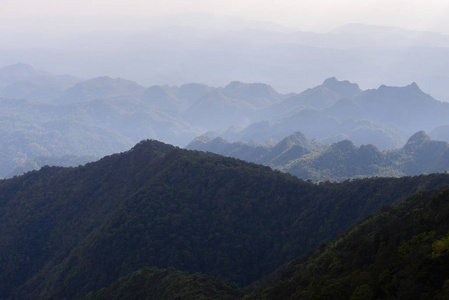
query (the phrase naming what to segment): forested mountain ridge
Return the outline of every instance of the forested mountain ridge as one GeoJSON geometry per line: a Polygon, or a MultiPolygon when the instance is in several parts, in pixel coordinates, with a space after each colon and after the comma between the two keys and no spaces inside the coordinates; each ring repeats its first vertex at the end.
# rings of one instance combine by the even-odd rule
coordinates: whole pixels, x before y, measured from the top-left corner
{"type": "MultiPolygon", "coordinates": [[[[328,244],[324,243],[314,250],[289,262],[262,280],[240,292],[222,287],[218,282],[214,285],[208,282],[209,298],[216,299],[354,299],[447,299],[449,295],[449,228],[446,221],[449,216],[449,191],[447,187],[415,194],[403,203],[395,206],[386,206],[377,214],[361,220],[338,238],[328,244]]],[[[155,280],[153,274],[174,274],[174,270],[163,271],[143,269],[122,278],[106,288],[82,298],[87,300],[100,299],[110,299],[114,295],[125,297],[152,297],[157,286],[163,286],[160,290],[165,293],[165,299],[176,299],[180,292],[175,287],[180,281],[178,277],[162,282],[155,280]],[[140,278],[146,276],[145,281],[140,278]]],[[[191,291],[184,294],[187,300],[192,293],[202,295],[204,284],[199,285],[185,279],[181,289],[191,291]]]]}
{"type": "Polygon", "coordinates": [[[251,145],[247,143],[237,142],[230,143],[219,137],[200,136],[187,145],[186,149],[206,151],[263,164],[292,174],[304,180],[310,179],[316,181],[321,181],[325,180],[338,181],[354,178],[381,176],[395,177],[446,172],[449,168],[449,143],[442,141],[433,141],[423,130],[412,135],[402,148],[382,152],[373,145],[363,145],[358,147],[348,140],[341,141],[328,146],[322,144],[315,140],[309,141],[302,133],[297,132],[285,138],[273,146],[263,145],[251,145]]]}
{"type": "Polygon", "coordinates": [[[112,300],[135,299],[163,299],[168,300],[175,299],[196,300],[200,299],[205,300],[211,299],[234,300],[241,299],[244,294],[236,289],[231,287],[227,284],[212,277],[196,273],[191,275],[183,273],[178,270],[174,269],[161,270],[154,267],[150,268],[146,267],[121,278],[108,287],[96,292],[92,292],[81,299],[86,300],[112,300]]]}
{"type": "Polygon", "coordinates": [[[414,299],[449,299],[449,229],[447,221],[449,217],[449,190],[445,188],[416,194],[403,204],[392,207],[385,207],[382,212],[360,222],[340,238],[326,245],[322,245],[316,250],[285,265],[272,275],[260,290],[246,296],[245,299],[414,299]]]}
{"type": "Polygon", "coordinates": [[[76,167],[99,159],[98,157],[90,156],[82,156],[68,155],[60,156],[39,156],[32,159],[28,159],[23,161],[23,163],[19,164],[6,175],[6,178],[13,178],[11,177],[22,175],[29,171],[38,170],[45,166],[76,167]]]}
{"type": "Polygon", "coordinates": [[[383,206],[400,202],[415,192],[449,184],[449,176],[444,174],[393,179],[381,178],[315,185],[265,167],[207,153],[184,150],[155,141],[143,141],[127,152],[110,156],[81,167],[72,168],[46,167],[12,179],[0,181],[0,233],[0,297],[12,299],[73,299],[107,286],[121,277],[148,266],[166,268],[171,266],[188,273],[200,272],[243,285],[263,277],[285,263],[349,227],[353,222],[377,211],[383,206]]]}

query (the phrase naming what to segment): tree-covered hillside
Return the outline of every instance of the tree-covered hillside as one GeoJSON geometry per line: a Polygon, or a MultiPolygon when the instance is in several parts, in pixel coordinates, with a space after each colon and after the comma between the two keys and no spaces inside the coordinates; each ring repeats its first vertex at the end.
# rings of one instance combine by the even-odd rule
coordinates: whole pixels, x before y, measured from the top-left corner
{"type": "Polygon", "coordinates": [[[359,223],[340,238],[327,245],[322,245],[316,250],[285,265],[272,275],[271,279],[264,283],[265,287],[244,299],[449,299],[449,225],[447,221],[449,217],[449,189],[428,192],[422,192],[415,195],[402,205],[384,208],[382,212],[359,223]]]}
{"type": "Polygon", "coordinates": [[[164,293],[164,299],[188,299],[193,294],[203,296],[205,284],[209,284],[207,299],[352,299],[447,299],[449,295],[449,226],[447,222],[449,215],[449,190],[446,188],[420,192],[411,197],[404,203],[394,206],[386,206],[377,214],[361,220],[337,239],[328,244],[323,243],[316,249],[293,260],[262,280],[239,292],[198,274],[189,280],[184,279],[179,271],[171,270],[144,269],[126,276],[115,282],[109,287],[88,295],[85,299],[111,299],[115,295],[120,295],[121,299],[151,299],[156,290],[164,293]],[[195,283],[199,278],[203,279],[202,284],[195,283]],[[184,296],[179,295],[184,291],[184,296]]]}
{"type": "Polygon", "coordinates": [[[444,174],[393,179],[381,178],[332,183],[313,184],[262,166],[206,153],[184,150],[155,141],[143,141],[127,152],[106,157],[99,161],[75,168],[46,167],[9,180],[0,181],[0,266],[0,297],[14,299],[72,299],[107,286],[121,277],[148,266],[163,268],[172,267],[188,273],[199,272],[242,285],[246,285],[267,275],[278,267],[342,232],[357,220],[378,211],[381,207],[399,202],[416,192],[449,184],[449,176],[444,174]]]}
{"type": "Polygon", "coordinates": [[[126,299],[133,300],[156,299],[162,299],[169,300],[173,299],[196,300],[221,299],[226,300],[241,299],[243,294],[227,284],[212,277],[196,273],[191,275],[186,274],[174,269],[161,270],[154,267],[150,268],[146,267],[121,278],[110,286],[94,293],[90,293],[82,300],[122,300],[126,299]]]}

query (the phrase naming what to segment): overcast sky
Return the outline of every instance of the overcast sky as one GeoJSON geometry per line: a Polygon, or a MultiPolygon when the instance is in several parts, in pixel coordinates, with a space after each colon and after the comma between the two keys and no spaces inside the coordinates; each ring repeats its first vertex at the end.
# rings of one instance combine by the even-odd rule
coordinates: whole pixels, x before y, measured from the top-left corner
{"type": "Polygon", "coordinates": [[[396,26],[408,29],[426,30],[449,34],[449,0],[313,0],[160,0],[76,0],[0,0],[0,15],[4,32],[7,21],[14,26],[23,25],[24,19],[34,20],[36,16],[45,17],[47,21],[51,21],[53,17],[60,22],[61,18],[68,14],[77,15],[102,16],[135,15],[151,17],[190,12],[202,12],[235,16],[248,20],[253,20],[274,22],[301,30],[316,31],[321,32],[330,30],[337,26],[349,23],[362,23],[389,26],[396,26]]]}

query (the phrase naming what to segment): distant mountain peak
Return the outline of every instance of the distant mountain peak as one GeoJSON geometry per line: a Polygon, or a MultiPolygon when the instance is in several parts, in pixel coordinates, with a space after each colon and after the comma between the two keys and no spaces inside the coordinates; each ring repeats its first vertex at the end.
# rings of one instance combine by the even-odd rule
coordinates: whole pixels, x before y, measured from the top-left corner
{"type": "Polygon", "coordinates": [[[291,137],[295,137],[298,140],[304,142],[308,142],[308,140],[306,136],[301,132],[299,131],[295,131],[291,136],[291,137]]]}
{"type": "Polygon", "coordinates": [[[423,94],[425,94],[415,82],[412,82],[411,84],[404,86],[400,87],[394,86],[381,85],[378,90],[381,91],[390,91],[397,90],[410,91],[415,93],[417,92],[423,94]]]}
{"type": "Polygon", "coordinates": [[[224,89],[225,93],[233,98],[242,99],[255,105],[259,107],[268,105],[279,100],[279,95],[270,85],[263,83],[243,83],[239,81],[233,81],[227,85],[224,89]]]}
{"type": "Polygon", "coordinates": [[[431,139],[427,134],[425,131],[421,130],[416,133],[409,138],[407,142],[403,148],[406,152],[414,151],[420,147],[425,143],[429,141],[431,141],[431,139]]]}
{"type": "Polygon", "coordinates": [[[407,144],[412,143],[420,143],[431,140],[431,139],[427,134],[425,131],[421,130],[422,131],[419,131],[410,137],[408,141],[407,140],[407,144]]]}
{"type": "Polygon", "coordinates": [[[144,97],[156,97],[161,98],[169,96],[174,96],[174,93],[166,86],[156,85],[154,85],[147,88],[143,96],[144,97]]]}
{"type": "Polygon", "coordinates": [[[15,64],[6,66],[0,69],[0,75],[14,77],[18,77],[23,78],[39,76],[46,75],[50,75],[47,73],[36,69],[31,65],[19,62],[15,64]]]}
{"type": "Polygon", "coordinates": [[[410,90],[414,90],[419,92],[424,93],[415,82],[412,82],[411,84],[407,86],[410,90]]]}
{"type": "Polygon", "coordinates": [[[243,83],[239,81],[233,81],[231,82],[227,85],[225,87],[226,90],[233,89],[234,89],[241,86],[242,84],[243,86],[243,83]]]}
{"type": "Polygon", "coordinates": [[[351,140],[346,139],[337,142],[331,145],[329,149],[332,150],[349,151],[353,152],[352,151],[356,150],[356,146],[354,144],[351,140]]]}
{"type": "Polygon", "coordinates": [[[259,87],[271,88],[271,86],[265,83],[258,82],[246,83],[248,82],[243,82],[236,80],[237,81],[232,81],[227,85],[225,87],[226,90],[230,90],[238,88],[257,87],[261,88],[259,87]]]}
{"type": "Polygon", "coordinates": [[[369,101],[383,102],[386,103],[402,103],[409,106],[410,109],[414,105],[427,105],[431,102],[438,101],[429,95],[423,92],[415,82],[410,84],[405,86],[392,86],[382,85],[377,89],[369,90],[365,92],[365,98],[370,99],[369,101]]]}
{"type": "Polygon", "coordinates": [[[359,84],[353,83],[352,83],[346,80],[342,81],[338,81],[336,77],[332,77],[325,79],[322,85],[322,86],[327,88],[338,94],[341,98],[353,97],[361,93],[362,91],[358,85],[359,84]]]}
{"type": "Polygon", "coordinates": [[[339,82],[336,78],[337,77],[330,77],[326,79],[325,79],[323,83],[323,86],[328,86],[336,83],[339,82]]]}
{"type": "Polygon", "coordinates": [[[17,63],[12,65],[10,65],[5,67],[5,68],[14,69],[20,69],[31,70],[35,70],[35,69],[32,65],[20,62],[17,63]]]}

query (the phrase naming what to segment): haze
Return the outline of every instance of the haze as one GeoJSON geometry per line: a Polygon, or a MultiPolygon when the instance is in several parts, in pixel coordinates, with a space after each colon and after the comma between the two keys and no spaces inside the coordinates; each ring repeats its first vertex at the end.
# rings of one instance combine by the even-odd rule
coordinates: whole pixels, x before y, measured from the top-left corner
{"type": "MultiPolygon", "coordinates": [[[[44,1],[7,0],[1,2],[2,31],[14,29],[7,24],[19,25],[13,22],[19,20],[23,29],[23,17],[34,20],[29,28],[40,29],[35,17],[43,17],[40,22],[53,21],[57,25],[67,24],[67,15],[75,16],[79,19],[68,19],[76,28],[87,30],[96,28],[85,28],[86,24],[79,24],[80,16],[124,16],[130,21],[137,16],[152,17],[183,13],[199,12],[235,16],[243,19],[278,23],[299,30],[316,31],[326,31],[347,23],[362,23],[375,25],[400,27],[408,29],[431,31],[442,33],[449,33],[449,23],[445,17],[449,11],[449,1],[431,0],[427,1],[389,0],[371,0],[367,1],[345,0],[307,0],[303,1],[283,0],[274,1],[236,0],[225,1],[213,0],[197,0],[193,1],[177,0],[160,0],[144,1],[140,0],[122,1],[115,0],[111,1],[90,0],[72,1],[65,0],[59,1],[44,0],[44,1]],[[60,16],[65,16],[65,21],[60,16]]],[[[127,26],[123,22],[119,24],[110,22],[110,28],[127,26]]],[[[140,25],[145,29],[146,22],[140,19],[140,25]]]]}
{"type": "Polygon", "coordinates": [[[300,92],[309,87],[318,85],[325,79],[333,76],[359,83],[363,89],[376,88],[381,85],[402,86],[415,82],[424,90],[440,100],[449,100],[448,74],[449,62],[446,58],[449,54],[449,24],[444,17],[449,11],[449,1],[354,1],[350,0],[336,1],[233,1],[183,1],[179,0],[129,1],[17,1],[7,0],[1,2],[0,21],[0,67],[22,62],[43,70],[58,74],[69,74],[86,79],[105,75],[133,80],[145,86],[156,84],[178,85],[194,82],[223,87],[233,80],[267,83],[283,93],[300,92]]]}

